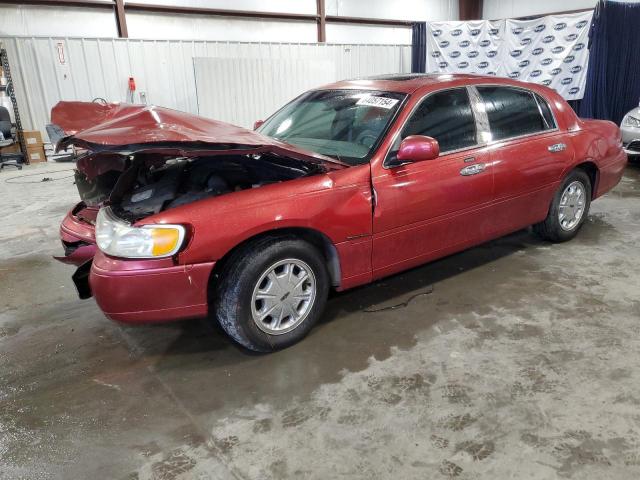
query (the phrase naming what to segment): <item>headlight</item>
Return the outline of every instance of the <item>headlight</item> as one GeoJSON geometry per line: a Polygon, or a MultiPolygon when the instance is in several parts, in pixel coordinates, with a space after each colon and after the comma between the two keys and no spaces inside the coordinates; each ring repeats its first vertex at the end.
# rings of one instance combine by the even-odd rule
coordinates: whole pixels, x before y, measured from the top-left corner
{"type": "Polygon", "coordinates": [[[624,117],[623,122],[623,126],[628,126],[638,128],[640,128],[640,119],[638,119],[630,115],[628,115],[624,117]]]}
{"type": "Polygon", "coordinates": [[[180,225],[146,225],[139,227],[134,227],[115,216],[109,207],[101,208],[97,216],[95,234],[97,244],[100,250],[109,255],[127,258],[158,258],[172,256],[181,248],[185,235],[185,228],[180,225]]]}

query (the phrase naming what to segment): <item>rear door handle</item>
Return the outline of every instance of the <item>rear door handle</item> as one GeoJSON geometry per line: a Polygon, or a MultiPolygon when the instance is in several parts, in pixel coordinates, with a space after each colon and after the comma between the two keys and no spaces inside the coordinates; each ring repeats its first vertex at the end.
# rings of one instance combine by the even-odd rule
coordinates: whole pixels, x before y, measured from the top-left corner
{"type": "Polygon", "coordinates": [[[557,153],[565,150],[566,148],[566,144],[562,143],[556,143],[558,144],[550,145],[548,148],[549,151],[553,153],[557,153]]]}
{"type": "Polygon", "coordinates": [[[486,169],[486,164],[484,163],[479,163],[471,165],[470,165],[461,169],[460,171],[460,175],[465,176],[469,176],[478,174],[482,172],[486,169]]]}

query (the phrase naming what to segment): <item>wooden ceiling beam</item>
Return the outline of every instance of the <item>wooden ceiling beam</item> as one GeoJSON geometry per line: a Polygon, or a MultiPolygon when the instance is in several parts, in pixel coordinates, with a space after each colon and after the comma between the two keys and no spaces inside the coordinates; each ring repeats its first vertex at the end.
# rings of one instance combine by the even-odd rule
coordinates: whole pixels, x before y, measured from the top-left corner
{"type": "Polygon", "coordinates": [[[326,43],[326,17],[325,0],[316,0],[317,6],[317,16],[318,14],[317,23],[317,41],[320,43],[326,43]]]}
{"type": "Polygon", "coordinates": [[[476,20],[482,19],[483,11],[483,0],[459,0],[459,19],[463,21],[476,20]]]}

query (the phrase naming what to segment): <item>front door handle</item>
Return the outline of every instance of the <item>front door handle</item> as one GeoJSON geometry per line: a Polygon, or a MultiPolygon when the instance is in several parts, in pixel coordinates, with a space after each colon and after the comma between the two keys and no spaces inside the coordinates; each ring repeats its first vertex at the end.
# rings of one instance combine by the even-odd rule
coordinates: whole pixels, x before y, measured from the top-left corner
{"type": "Polygon", "coordinates": [[[566,144],[562,143],[556,143],[558,144],[550,145],[548,148],[549,151],[553,153],[556,153],[564,151],[566,148],[566,144]]]}
{"type": "Polygon", "coordinates": [[[478,174],[482,172],[486,169],[486,164],[482,163],[478,163],[476,164],[470,165],[461,169],[460,171],[460,175],[465,176],[469,176],[478,174]]]}

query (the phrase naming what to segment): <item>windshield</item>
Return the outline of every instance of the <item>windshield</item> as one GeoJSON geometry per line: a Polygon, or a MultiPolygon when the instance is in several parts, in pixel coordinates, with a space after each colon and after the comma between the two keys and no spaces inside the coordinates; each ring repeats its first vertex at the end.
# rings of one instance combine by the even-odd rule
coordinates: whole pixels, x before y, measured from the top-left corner
{"type": "Polygon", "coordinates": [[[353,165],[367,162],[377,147],[405,97],[405,94],[375,91],[353,90],[321,90],[306,93],[285,106],[264,123],[258,131],[263,134],[313,152],[333,157],[346,163],[353,165]]]}

